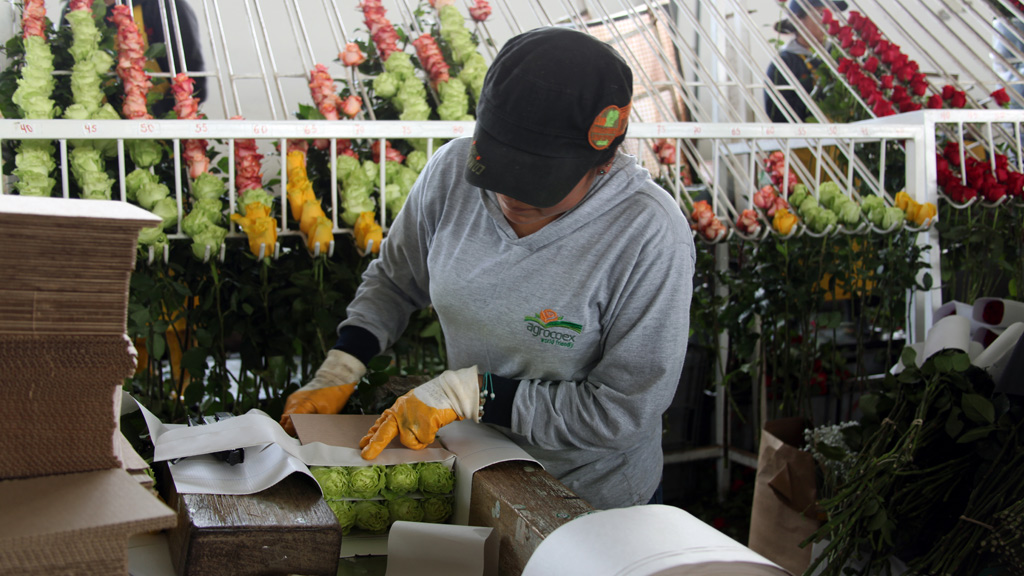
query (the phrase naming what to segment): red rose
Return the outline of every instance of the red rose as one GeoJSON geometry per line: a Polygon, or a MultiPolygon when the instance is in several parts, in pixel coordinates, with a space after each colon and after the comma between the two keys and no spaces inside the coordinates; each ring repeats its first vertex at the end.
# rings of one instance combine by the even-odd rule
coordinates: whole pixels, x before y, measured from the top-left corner
{"type": "Polygon", "coordinates": [[[875,52],[879,54],[883,54],[887,51],[890,46],[890,42],[884,39],[880,39],[874,44],[873,48],[875,52]]]}
{"type": "Polygon", "coordinates": [[[899,107],[901,112],[905,113],[920,110],[923,106],[919,103],[915,102],[911,100],[907,100],[900,103],[899,107]]]}
{"type": "Polygon", "coordinates": [[[868,98],[869,95],[878,91],[875,82],[871,79],[867,77],[864,77],[857,83],[857,87],[859,91],[862,98],[868,98]]]}
{"type": "Polygon", "coordinates": [[[863,41],[856,41],[852,43],[849,49],[850,55],[856,58],[864,55],[866,51],[866,47],[863,41]]]}
{"type": "Polygon", "coordinates": [[[838,21],[834,20],[826,24],[827,26],[828,34],[832,36],[836,36],[839,32],[841,28],[841,24],[838,21]]]}
{"type": "Polygon", "coordinates": [[[959,144],[956,142],[947,142],[942,153],[944,157],[948,160],[951,165],[958,166],[961,164],[959,144]]]}
{"type": "Polygon", "coordinates": [[[879,60],[874,56],[870,56],[866,61],[863,66],[864,70],[870,73],[875,73],[879,66],[879,60]]]}
{"type": "Polygon", "coordinates": [[[904,83],[908,83],[913,76],[914,70],[910,66],[906,65],[902,65],[894,69],[895,74],[898,79],[904,83]]]}
{"type": "Polygon", "coordinates": [[[981,192],[985,199],[991,202],[997,202],[1005,196],[1007,192],[1007,188],[1005,185],[997,184],[987,185],[982,187],[981,192]]]}
{"type": "Polygon", "coordinates": [[[894,77],[891,75],[881,75],[881,83],[884,89],[892,89],[894,84],[894,77]]]}
{"type": "Polygon", "coordinates": [[[873,112],[877,117],[881,117],[896,114],[890,102],[884,100],[880,100],[876,102],[873,108],[873,112]]]}
{"type": "Polygon", "coordinates": [[[956,91],[951,99],[951,106],[955,108],[963,108],[966,103],[966,96],[965,92],[961,91],[956,91]]]}
{"type": "Polygon", "coordinates": [[[943,100],[940,94],[934,94],[927,100],[927,107],[930,109],[941,109],[943,106],[943,100]]]}
{"type": "Polygon", "coordinates": [[[1010,99],[1007,93],[1005,88],[1000,88],[992,92],[991,96],[998,106],[1004,106],[1009,103],[1010,99]]]}
{"type": "Polygon", "coordinates": [[[1009,172],[1006,181],[1007,193],[1015,197],[1021,197],[1024,193],[1024,173],[1016,172],[1009,172]]]}
{"type": "Polygon", "coordinates": [[[955,88],[950,85],[944,85],[942,89],[942,96],[943,100],[950,100],[953,96],[955,92],[955,88]]]}
{"type": "Polygon", "coordinates": [[[838,73],[845,75],[850,69],[853,61],[849,59],[844,57],[840,57],[838,64],[838,73]]]}
{"type": "Polygon", "coordinates": [[[835,20],[829,8],[824,8],[822,12],[822,23],[826,24],[830,24],[835,21],[835,20]]]}
{"type": "Polygon", "coordinates": [[[923,96],[926,94],[928,86],[926,82],[915,83],[913,81],[911,84],[911,91],[917,96],[923,96]]]}
{"type": "Polygon", "coordinates": [[[1003,154],[995,154],[994,159],[995,157],[995,164],[998,169],[1008,169],[1009,165],[1009,161],[1007,156],[1003,154]]]}

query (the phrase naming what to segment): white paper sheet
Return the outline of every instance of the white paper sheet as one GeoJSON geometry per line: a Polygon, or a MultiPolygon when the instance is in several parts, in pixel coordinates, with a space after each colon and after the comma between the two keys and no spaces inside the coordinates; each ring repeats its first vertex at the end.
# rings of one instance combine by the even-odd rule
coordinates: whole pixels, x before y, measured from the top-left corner
{"type": "Polygon", "coordinates": [[[648,505],[601,511],[579,517],[560,527],[543,540],[529,560],[522,576],[591,576],[595,574],[614,574],[618,576],[647,576],[668,574],[738,576],[786,576],[788,572],[679,508],[661,505],[648,505]]]}
{"type": "Polygon", "coordinates": [[[231,466],[209,454],[193,456],[168,465],[175,484],[175,490],[180,493],[246,495],[258,492],[274,485],[293,473],[301,473],[313,478],[307,466],[275,444],[244,448],[245,454],[244,462],[231,466]]]}
{"type": "MultiPolygon", "coordinates": [[[[362,458],[359,448],[331,446],[318,442],[303,445],[285,432],[278,422],[261,411],[255,409],[243,415],[198,426],[165,424],[143,406],[138,404],[145,418],[154,447],[154,461],[177,461],[169,466],[179,492],[240,495],[258,492],[272,486],[293,472],[309,473],[307,466],[365,466],[370,464],[362,458]],[[219,451],[246,448],[245,463],[231,466],[208,455],[219,451]]],[[[454,454],[440,447],[415,452],[415,461],[444,461],[454,458],[454,454]]],[[[408,451],[386,451],[371,463],[387,465],[409,461],[408,451]]]]}
{"type": "Polygon", "coordinates": [[[391,527],[388,538],[387,551],[388,559],[386,576],[419,576],[425,574],[442,574],[448,576],[497,576],[499,538],[492,528],[396,521],[391,527]]]}
{"type": "Polygon", "coordinates": [[[463,525],[468,524],[469,508],[473,475],[478,470],[500,462],[515,460],[529,461],[542,467],[537,461],[503,434],[487,425],[467,420],[461,420],[445,426],[438,431],[438,437],[447,449],[457,455],[455,466],[455,500],[452,523],[463,525]]]}

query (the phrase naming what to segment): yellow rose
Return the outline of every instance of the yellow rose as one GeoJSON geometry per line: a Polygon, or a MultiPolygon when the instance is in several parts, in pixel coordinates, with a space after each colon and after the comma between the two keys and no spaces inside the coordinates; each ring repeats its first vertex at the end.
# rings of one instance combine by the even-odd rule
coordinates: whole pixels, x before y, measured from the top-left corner
{"type": "Polygon", "coordinates": [[[261,245],[265,245],[264,254],[264,258],[270,258],[273,254],[277,239],[277,222],[275,218],[269,217],[261,217],[252,220],[249,228],[245,230],[249,240],[250,250],[254,255],[259,256],[261,245]]]}
{"type": "Polygon", "coordinates": [[[895,205],[905,212],[907,212],[908,206],[911,202],[915,202],[906,191],[902,191],[897,193],[895,197],[895,205]]]}
{"type": "Polygon", "coordinates": [[[789,235],[798,220],[797,217],[784,208],[780,208],[775,212],[772,223],[774,229],[779,233],[783,235],[789,235]]]}
{"type": "Polygon", "coordinates": [[[305,181],[308,181],[306,165],[306,154],[300,150],[293,150],[287,154],[287,174],[290,185],[293,182],[300,184],[305,181]]]}
{"type": "Polygon", "coordinates": [[[270,208],[261,202],[254,202],[245,206],[245,216],[251,219],[264,218],[270,216],[270,208]]]}
{"type": "Polygon", "coordinates": [[[926,226],[937,214],[937,209],[935,205],[931,203],[920,204],[913,221],[918,227],[926,226]]]}
{"type": "Polygon", "coordinates": [[[334,240],[333,231],[333,224],[329,218],[322,216],[317,219],[315,226],[312,228],[312,234],[307,235],[307,246],[311,253],[315,252],[316,243],[320,242],[320,254],[327,254],[331,241],[334,240]]]}
{"type": "Polygon", "coordinates": [[[365,252],[369,243],[370,243],[371,252],[378,255],[383,236],[382,229],[374,220],[374,212],[367,211],[360,214],[353,228],[356,245],[360,252],[365,252]]]}
{"type": "Polygon", "coordinates": [[[312,235],[314,229],[317,225],[319,218],[324,217],[325,214],[319,202],[315,200],[307,200],[303,205],[301,212],[301,218],[299,224],[300,230],[308,237],[312,235]]]}

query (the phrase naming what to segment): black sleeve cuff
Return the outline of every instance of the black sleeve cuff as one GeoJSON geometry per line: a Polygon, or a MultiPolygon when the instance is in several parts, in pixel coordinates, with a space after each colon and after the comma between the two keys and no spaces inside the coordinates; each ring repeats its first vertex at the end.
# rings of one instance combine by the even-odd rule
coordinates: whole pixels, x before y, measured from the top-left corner
{"type": "Polygon", "coordinates": [[[359,360],[365,365],[368,365],[371,359],[380,354],[381,350],[377,337],[367,330],[361,327],[352,325],[348,325],[339,329],[338,334],[338,340],[333,348],[350,354],[359,360]]]}
{"type": "Polygon", "coordinates": [[[512,410],[519,381],[491,374],[491,379],[493,387],[494,397],[486,400],[484,407],[484,414],[481,418],[481,422],[510,428],[512,421],[512,410]]]}

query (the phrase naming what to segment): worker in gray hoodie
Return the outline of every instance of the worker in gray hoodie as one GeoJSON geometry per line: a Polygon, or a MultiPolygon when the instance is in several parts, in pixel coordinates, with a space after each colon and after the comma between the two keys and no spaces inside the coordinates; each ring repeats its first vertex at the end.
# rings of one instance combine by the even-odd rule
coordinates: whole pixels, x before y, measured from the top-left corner
{"type": "Polygon", "coordinates": [[[455,420],[473,419],[498,427],[572,490],[598,509],[660,502],[662,416],[675,394],[687,345],[695,254],[692,234],[675,200],[655,183],[634,157],[618,151],[628,124],[632,94],[632,70],[611,47],[584,33],[553,27],[529,31],[506,42],[488,72],[478,106],[475,136],[449,142],[438,150],[420,176],[382,246],[380,256],[369,267],[339,329],[339,340],[312,381],[289,397],[281,424],[290,427],[290,413],[339,412],[371,358],[397,341],[413,312],[432,305],[442,325],[450,370],[397,399],[362,439],[363,457],[371,461],[397,435],[408,448],[425,448],[439,428],[455,420]]]}

